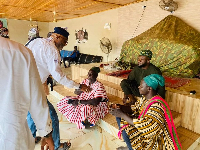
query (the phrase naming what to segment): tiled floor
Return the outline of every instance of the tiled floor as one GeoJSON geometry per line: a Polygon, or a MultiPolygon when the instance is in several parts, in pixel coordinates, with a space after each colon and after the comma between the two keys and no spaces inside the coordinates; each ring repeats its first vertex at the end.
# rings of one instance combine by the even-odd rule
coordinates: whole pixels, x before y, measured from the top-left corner
{"type": "MultiPolygon", "coordinates": [[[[80,130],[82,129],[77,129],[76,125],[71,123],[66,120],[64,116],[63,116],[57,111],[56,104],[56,103],[60,100],[52,95],[49,95],[48,97],[49,101],[53,104],[57,112],[59,118],[60,124],[60,130],[61,142],[70,141],[72,145],[70,149],[71,150],[114,150],[118,147],[121,146],[125,146],[125,143],[122,141],[116,138],[102,129],[98,126],[97,125],[94,127],[88,129],[80,130]]],[[[40,144],[36,144],[35,150],[40,150],[40,144]]],[[[68,93],[71,94],[71,92],[68,93]]]]}

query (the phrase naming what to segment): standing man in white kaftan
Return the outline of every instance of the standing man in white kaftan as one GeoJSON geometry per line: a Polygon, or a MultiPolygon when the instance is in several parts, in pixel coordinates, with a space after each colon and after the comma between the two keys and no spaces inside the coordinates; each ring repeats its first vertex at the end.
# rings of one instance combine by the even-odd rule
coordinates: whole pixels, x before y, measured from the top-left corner
{"type": "Polygon", "coordinates": [[[0,71],[1,69],[0,78],[0,94],[1,98],[0,107],[0,150],[34,150],[35,143],[27,124],[26,118],[28,111],[32,114],[32,117],[36,125],[37,125],[40,136],[50,135],[50,137],[47,141],[51,149],[54,149],[51,133],[52,129],[52,125],[49,113],[49,109],[47,104],[45,94],[41,82],[34,58],[30,50],[23,46],[23,45],[7,39],[0,37],[0,71]]]}
{"type": "MultiPolygon", "coordinates": [[[[60,51],[63,47],[67,45],[69,33],[64,29],[60,27],[56,27],[55,26],[54,31],[50,37],[48,38],[39,38],[35,39],[29,43],[27,47],[31,50],[34,56],[40,76],[43,85],[47,87],[47,79],[50,74],[51,74],[54,79],[59,83],[69,88],[73,88],[78,89],[80,86],[81,90],[85,90],[89,91],[91,89],[87,86],[78,84],[65,76],[60,67],[60,51]]],[[[60,143],[59,122],[57,114],[52,104],[47,100],[49,107],[50,112],[50,116],[53,121],[52,122],[53,131],[52,136],[54,141],[55,149],[67,147],[63,150],[70,148],[69,143],[60,143]]],[[[30,113],[29,113],[27,117],[27,121],[33,135],[35,135],[36,131],[36,127],[34,126],[34,122],[32,121],[30,113]]],[[[48,88],[45,88],[46,94],[50,94],[48,92],[48,88]]]]}

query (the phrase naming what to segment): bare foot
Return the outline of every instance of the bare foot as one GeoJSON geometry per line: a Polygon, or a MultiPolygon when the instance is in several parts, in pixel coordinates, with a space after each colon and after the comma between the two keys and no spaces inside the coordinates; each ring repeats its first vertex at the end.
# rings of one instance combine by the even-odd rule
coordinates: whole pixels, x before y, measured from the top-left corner
{"type": "Polygon", "coordinates": [[[122,147],[119,147],[115,150],[129,150],[129,148],[127,147],[120,146],[122,147]]]}

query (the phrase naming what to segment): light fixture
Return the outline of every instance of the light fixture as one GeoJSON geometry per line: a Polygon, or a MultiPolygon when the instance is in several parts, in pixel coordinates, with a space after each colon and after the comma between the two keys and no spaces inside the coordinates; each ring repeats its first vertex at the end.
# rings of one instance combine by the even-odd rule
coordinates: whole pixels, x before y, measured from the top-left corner
{"type": "Polygon", "coordinates": [[[54,18],[53,22],[57,22],[58,21],[54,18]]]}
{"type": "Polygon", "coordinates": [[[36,23],[34,25],[31,17],[30,18],[30,25],[28,26],[33,27],[37,27],[38,29],[38,22],[37,21],[33,21],[36,23]]]}
{"type": "Polygon", "coordinates": [[[53,22],[57,22],[56,17],[56,11],[54,9],[53,14],[53,19],[54,17],[53,22]]]}
{"type": "Polygon", "coordinates": [[[55,13],[57,12],[53,11],[54,16],[57,14],[55,13]]]}
{"type": "Polygon", "coordinates": [[[111,23],[105,23],[104,28],[105,29],[106,29],[110,30],[111,28],[111,23]]]}

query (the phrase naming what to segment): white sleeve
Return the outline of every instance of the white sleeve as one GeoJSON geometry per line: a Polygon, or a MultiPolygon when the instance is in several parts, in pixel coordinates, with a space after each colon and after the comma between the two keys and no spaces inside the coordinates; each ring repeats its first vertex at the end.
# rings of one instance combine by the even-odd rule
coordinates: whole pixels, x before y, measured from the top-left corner
{"type": "Polygon", "coordinates": [[[30,67],[29,71],[30,77],[29,75],[30,87],[30,99],[31,99],[29,111],[34,122],[35,123],[40,136],[45,136],[52,131],[52,122],[50,118],[49,109],[43,87],[41,81],[36,65],[33,55],[30,63],[30,67]]]}
{"type": "Polygon", "coordinates": [[[78,84],[72,80],[65,76],[60,67],[60,58],[56,52],[52,57],[49,58],[49,60],[47,60],[47,63],[48,69],[50,73],[57,82],[69,88],[73,88],[78,89],[80,85],[81,84],[78,84]]]}

